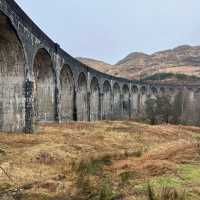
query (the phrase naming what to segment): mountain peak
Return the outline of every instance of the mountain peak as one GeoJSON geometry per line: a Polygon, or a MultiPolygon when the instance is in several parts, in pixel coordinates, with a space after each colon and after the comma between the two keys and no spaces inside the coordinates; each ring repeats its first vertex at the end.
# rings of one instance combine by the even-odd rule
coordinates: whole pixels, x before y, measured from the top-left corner
{"type": "Polygon", "coordinates": [[[129,54],[124,58],[118,62],[117,61],[116,65],[120,65],[130,61],[130,60],[143,59],[147,58],[149,55],[142,52],[133,52],[129,54]]]}

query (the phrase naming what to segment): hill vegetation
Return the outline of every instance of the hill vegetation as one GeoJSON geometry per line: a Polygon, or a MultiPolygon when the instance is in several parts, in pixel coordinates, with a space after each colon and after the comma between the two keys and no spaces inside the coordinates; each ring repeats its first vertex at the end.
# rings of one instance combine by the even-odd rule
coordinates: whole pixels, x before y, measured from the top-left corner
{"type": "Polygon", "coordinates": [[[200,199],[200,128],[189,126],[160,125],[154,126],[135,122],[127,121],[125,122],[107,122],[85,123],[72,123],[59,125],[55,124],[41,125],[39,133],[31,135],[17,134],[0,134],[0,200],[7,200],[96,200],[146,200],[150,199],[175,200],[181,199],[192,200],[196,200],[200,199]]]}
{"type": "Polygon", "coordinates": [[[194,75],[190,75],[178,73],[168,73],[162,72],[164,73],[156,73],[152,75],[148,76],[147,76],[144,78],[140,80],[146,82],[152,82],[150,83],[154,82],[159,83],[157,82],[172,83],[187,83],[189,82],[195,84],[196,82],[196,84],[200,83],[200,77],[194,75]]]}

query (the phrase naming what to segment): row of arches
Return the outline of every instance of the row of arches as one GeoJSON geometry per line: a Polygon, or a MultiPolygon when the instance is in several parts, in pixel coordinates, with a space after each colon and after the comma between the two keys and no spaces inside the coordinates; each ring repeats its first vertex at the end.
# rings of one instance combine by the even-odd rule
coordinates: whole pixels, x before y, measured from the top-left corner
{"type": "MultiPolygon", "coordinates": [[[[62,122],[76,120],[80,121],[84,121],[88,120],[95,121],[101,119],[105,120],[112,119],[130,119],[130,98],[129,87],[125,84],[122,89],[122,94],[119,84],[115,83],[112,90],[111,86],[109,81],[105,81],[103,85],[102,92],[100,92],[100,88],[98,80],[96,77],[93,78],[88,89],[88,81],[85,73],[80,73],[77,83],[77,91],[75,88],[75,82],[73,74],[69,66],[64,64],[60,72],[60,99],[59,97],[60,104],[60,117],[62,122]]],[[[54,121],[55,119],[57,109],[56,102],[55,94],[56,90],[56,81],[55,72],[51,61],[51,57],[45,49],[39,49],[35,56],[33,68],[34,78],[33,99],[34,97],[34,111],[36,120],[41,122],[54,121]]],[[[135,87],[135,92],[137,90],[135,87]]]]}
{"type": "MultiPolygon", "coordinates": [[[[103,90],[101,95],[100,91],[100,87],[97,79],[95,76],[91,81],[89,91],[87,85],[87,78],[85,74],[81,73],[78,78],[77,91],[75,91],[75,82],[73,74],[69,66],[64,64],[60,72],[60,115],[61,121],[69,121],[74,120],[83,121],[88,120],[95,121],[101,119],[107,120],[108,119],[121,119],[122,116],[124,120],[125,119],[129,119],[130,113],[130,100],[129,87],[126,85],[123,86],[122,91],[122,97],[120,87],[116,82],[114,85],[112,95],[112,89],[109,81],[105,81],[103,85],[103,90]],[[112,105],[112,101],[114,102],[112,105]]],[[[43,49],[39,49],[35,56],[33,69],[34,75],[34,86],[33,90],[34,106],[36,120],[41,122],[54,121],[55,119],[57,107],[56,106],[55,90],[56,88],[56,79],[52,64],[50,55],[43,49]]]]}

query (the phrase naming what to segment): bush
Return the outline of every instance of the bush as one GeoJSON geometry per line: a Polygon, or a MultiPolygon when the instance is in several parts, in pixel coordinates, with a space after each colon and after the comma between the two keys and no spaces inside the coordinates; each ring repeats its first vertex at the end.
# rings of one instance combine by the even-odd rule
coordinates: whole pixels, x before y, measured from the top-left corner
{"type": "Polygon", "coordinates": [[[179,192],[175,189],[177,188],[169,187],[164,187],[159,191],[155,192],[151,186],[149,184],[148,187],[147,194],[148,200],[186,200],[186,197],[185,192],[179,192]]]}
{"type": "Polygon", "coordinates": [[[170,98],[167,96],[158,96],[155,98],[150,98],[144,103],[146,104],[145,109],[147,118],[153,126],[153,124],[155,124],[163,122],[168,123],[169,123],[170,119],[171,117],[172,119],[173,112],[172,107],[173,107],[171,103],[170,102],[170,98]]]}
{"type": "Polygon", "coordinates": [[[157,112],[156,114],[157,110],[157,104],[156,99],[149,98],[151,99],[147,99],[145,103],[146,104],[145,109],[146,107],[146,112],[147,118],[151,121],[149,122],[153,125],[156,124],[156,118],[157,112]]]}

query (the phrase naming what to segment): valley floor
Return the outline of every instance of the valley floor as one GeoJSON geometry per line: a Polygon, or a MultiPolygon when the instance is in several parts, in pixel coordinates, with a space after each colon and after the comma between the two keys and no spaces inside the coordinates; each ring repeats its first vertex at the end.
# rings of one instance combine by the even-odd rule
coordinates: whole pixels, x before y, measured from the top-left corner
{"type": "Polygon", "coordinates": [[[93,200],[147,200],[149,195],[153,199],[162,199],[161,196],[167,195],[172,197],[165,199],[179,199],[196,200],[200,199],[200,128],[188,126],[181,126],[165,125],[153,126],[129,121],[124,122],[107,122],[85,123],[51,124],[41,124],[39,133],[31,135],[19,134],[8,134],[4,133],[0,134],[0,199],[11,200],[93,200]]]}

